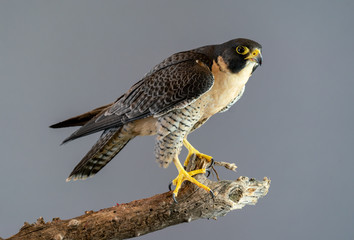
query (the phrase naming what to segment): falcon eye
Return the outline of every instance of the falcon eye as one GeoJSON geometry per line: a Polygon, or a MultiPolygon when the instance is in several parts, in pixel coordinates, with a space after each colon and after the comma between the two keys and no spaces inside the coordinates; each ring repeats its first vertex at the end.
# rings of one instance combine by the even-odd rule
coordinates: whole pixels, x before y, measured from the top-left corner
{"type": "Polygon", "coordinates": [[[236,52],[239,54],[244,55],[248,53],[249,51],[249,49],[247,47],[243,46],[237,46],[236,48],[236,52]]]}

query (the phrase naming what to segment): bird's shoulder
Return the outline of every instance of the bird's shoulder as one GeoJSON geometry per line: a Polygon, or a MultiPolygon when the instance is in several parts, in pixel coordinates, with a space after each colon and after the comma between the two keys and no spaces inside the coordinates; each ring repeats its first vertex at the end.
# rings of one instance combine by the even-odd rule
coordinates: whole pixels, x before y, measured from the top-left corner
{"type": "Polygon", "coordinates": [[[153,74],[154,74],[162,70],[172,66],[177,65],[184,62],[192,61],[196,61],[204,64],[210,69],[211,69],[212,63],[212,59],[204,53],[198,52],[198,49],[194,49],[196,50],[192,50],[180,52],[173,54],[167,58],[166,58],[160,63],[156,65],[147,73],[145,75],[143,79],[147,78],[153,74]]]}

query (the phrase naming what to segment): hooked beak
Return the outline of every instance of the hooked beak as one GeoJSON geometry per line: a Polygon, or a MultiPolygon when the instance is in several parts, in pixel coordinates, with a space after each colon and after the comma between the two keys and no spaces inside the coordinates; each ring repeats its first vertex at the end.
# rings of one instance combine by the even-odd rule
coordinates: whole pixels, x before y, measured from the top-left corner
{"type": "Polygon", "coordinates": [[[262,56],[261,52],[258,48],[256,49],[255,49],[250,53],[248,57],[244,58],[247,60],[248,60],[258,63],[260,66],[262,63],[262,56]]]}

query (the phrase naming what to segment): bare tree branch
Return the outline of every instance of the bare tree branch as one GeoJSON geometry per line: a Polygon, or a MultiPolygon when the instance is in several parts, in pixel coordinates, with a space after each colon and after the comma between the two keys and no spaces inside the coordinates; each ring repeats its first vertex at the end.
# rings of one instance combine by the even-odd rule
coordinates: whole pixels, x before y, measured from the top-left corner
{"type": "MultiPolygon", "coordinates": [[[[30,240],[55,239],[53,240],[78,239],[92,240],[96,239],[105,240],[130,238],[142,235],[162,229],[170,226],[203,218],[212,219],[226,215],[230,210],[240,209],[246,205],[255,205],[259,198],[267,194],[270,184],[270,180],[264,177],[263,181],[259,181],[245,177],[240,177],[235,181],[211,181],[201,174],[195,177],[197,180],[213,189],[216,199],[212,199],[209,193],[202,189],[198,188],[192,184],[186,183],[180,191],[177,199],[178,203],[173,202],[171,191],[153,196],[149,198],[138,200],[97,211],[87,211],[84,215],[74,218],[66,220],[62,220],[55,218],[50,222],[45,223],[43,218],[39,218],[36,223],[32,224],[25,223],[18,233],[7,240],[30,240]]],[[[187,170],[191,170],[198,169],[206,165],[204,160],[192,158],[187,170]]]]}

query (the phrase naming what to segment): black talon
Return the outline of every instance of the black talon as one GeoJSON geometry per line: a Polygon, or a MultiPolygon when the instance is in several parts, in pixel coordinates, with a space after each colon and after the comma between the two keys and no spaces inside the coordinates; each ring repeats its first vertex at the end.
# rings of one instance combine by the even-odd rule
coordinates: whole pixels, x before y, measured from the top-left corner
{"type": "Polygon", "coordinates": [[[212,157],[210,165],[206,168],[209,169],[213,166],[215,162],[213,158],[212,157]]]}
{"type": "Polygon", "coordinates": [[[212,190],[210,188],[210,193],[213,200],[215,200],[215,196],[212,190]]]}
{"type": "Polygon", "coordinates": [[[168,186],[170,191],[172,191],[172,181],[171,181],[168,186]]]}
{"type": "Polygon", "coordinates": [[[206,177],[208,178],[210,176],[211,172],[209,169],[206,169],[207,176],[206,177]]]}
{"type": "Polygon", "coordinates": [[[175,196],[175,192],[174,194],[173,192],[172,197],[175,203],[178,203],[175,196]]]}

